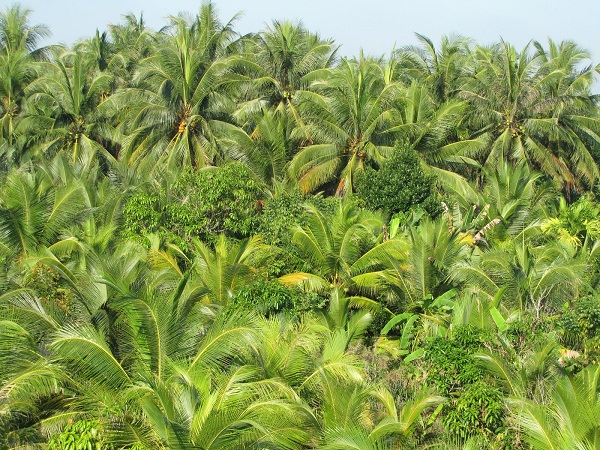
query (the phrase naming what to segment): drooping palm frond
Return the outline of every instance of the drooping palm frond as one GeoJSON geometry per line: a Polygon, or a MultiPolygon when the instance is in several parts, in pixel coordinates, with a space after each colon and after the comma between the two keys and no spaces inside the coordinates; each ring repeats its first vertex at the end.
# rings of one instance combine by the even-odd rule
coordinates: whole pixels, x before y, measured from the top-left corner
{"type": "Polygon", "coordinates": [[[99,332],[88,326],[67,326],[56,333],[51,345],[54,351],[63,359],[64,363],[73,369],[80,380],[94,385],[101,389],[118,391],[128,386],[131,382],[131,378],[116,359],[104,338],[99,332]]]}
{"type": "Polygon", "coordinates": [[[385,250],[390,244],[382,245],[378,251],[372,249],[377,247],[376,240],[383,224],[381,215],[360,210],[350,201],[340,202],[333,215],[326,215],[313,205],[307,203],[306,208],[308,213],[306,226],[298,226],[294,228],[293,243],[297,245],[300,251],[310,259],[318,270],[312,274],[289,274],[282,277],[282,281],[290,284],[295,281],[306,284],[320,290],[327,288],[327,283],[336,285],[349,287],[353,284],[352,277],[370,269],[375,270],[382,264],[381,260],[384,256],[385,250]]]}
{"type": "Polygon", "coordinates": [[[254,317],[248,314],[244,315],[240,314],[227,319],[215,322],[201,342],[197,350],[190,363],[190,370],[195,371],[201,371],[207,368],[217,368],[228,361],[235,357],[241,349],[251,344],[256,337],[256,330],[253,325],[254,317]]]}
{"type": "Polygon", "coordinates": [[[221,234],[213,250],[198,240],[194,241],[194,248],[197,255],[195,262],[195,271],[197,275],[194,280],[206,289],[205,302],[221,306],[225,306],[236,290],[245,285],[255,272],[254,266],[263,258],[266,247],[257,236],[243,240],[233,244],[228,243],[225,236],[221,234]]]}
{"type": "Polygon", "coordinates": [[[598,366],[589,366],[571,379],[565,376],[559,379],[549,404],[544,408],[531,402],[523,401],[519,402],[515,415],[528,443],[535,449],[547,448],[563,450],[569,448],[592,448],[597,445],[600,434],[600,427],[598,423],[598,366]]]}
{"type": "Polygon", "coordinates": [[[356,427],[351,427],[345,428],[339,427],[327,431],[324,438],[324,444],[321,448],[328,450],[341,450],[345,449],[362,450],[387,450],[393,448],[390,446],[383,442],[374,442],[370,439],[367,431],[356,427]]]}
{"type": "Polygon", "coordinates": [[[328,182],[333,181],[337,184],[336,195],[345,195],[353,192],[353,184],[356,173],[364,169],[366,163],[380,165],[393,149],[394,138],[390,130],[394,115],[393,103],[401,87],[395,83],[385,83],[381,67],[377,61],[362,59],[358,61],[343,60],[339,69],[333,72],[327,82],[317,82],[313,86],[317,93],[306,97],[300,108],[307,117],[305,125],[298,128],[296,132],[308,134],[314,142],[299,151],[294,157],[289,166],[291,176],[298,180],[304,192],[312,191],[328,182]]]}

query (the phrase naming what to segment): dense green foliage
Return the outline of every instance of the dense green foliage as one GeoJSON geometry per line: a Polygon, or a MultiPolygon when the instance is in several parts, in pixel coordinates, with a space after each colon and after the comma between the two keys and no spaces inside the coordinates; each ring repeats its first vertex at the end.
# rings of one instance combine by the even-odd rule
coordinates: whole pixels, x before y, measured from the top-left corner
{"type": "Polygon", "coordinates": [[[424,210],[431,216],[437,216],[441,211],[441,205],[434,188],[435,182],[435,175],[426,175],[420,165],[419,155],[413,149],[396,149],[393,155],[383,163],[379,169],[367,168],[357,176],[356,185],[357,196],[362,199],[369,208],[386,210],[389,214],[407,213],[412,208],[420,208],[424,210]]]}
{"type": "Polygon", "coordinates": [[[419,34],[417,46],[400,47],[385,57],[338,58],[336,44],[291,21],[276,22],[259,32],[239,36],[234,21],[222,23],[209,2],[194,15],[172,16],[159,32],[134,15],[71,46],[38,47],[49,30],[29,23],[30,12],[16,5],[0,12],[0,448],[117,449],[454,449],[566,450],[600,448],[600,168],[600,107],[592,90],[597,74],[586,52],[573,42],[534,42],[519,51],[505,41],[485,47],[462,37],[443,38],[439,47],[419,34]]]}
{"type": "Polygon", "coordinates": [[[48,449],[53,450],[83,450],[81,449],[101,450],[109,447],[102,442],[102,432],[98,428],[98,422],[94,421],[90,422],[81,420],[74,423],[66,425],[61,432],[52,436],[48,444],[48,449]]]}
{"type": "Polygon", "coordinates": [[[187,171],[171,186],[152,194],[142,193],[133,195],[124,206],[125,236],[143,236],[150,233],[157,233],[167,236],[176,236],[179,241],[189,241],[194,237],[209,241],[219,234],[240,238],[250,236],[257,226],[257,211],[262,190],[244,165],[235,162],[221,167],[195,171],[187,171]]]}
{"type": "Polygon", "coordinates": [[[245,310],[248,311],[256,311],[267,317],[283,314],[290,319],[296,318],[301,314],[317,310],[322,308],[327,304],[327,300],[314,293],[305,292],[298,289],[290,288],[286,287],[277,280],[269,281],[257,281],[242,287],[232,298],[228,307],[233,311],[245,310]]]}

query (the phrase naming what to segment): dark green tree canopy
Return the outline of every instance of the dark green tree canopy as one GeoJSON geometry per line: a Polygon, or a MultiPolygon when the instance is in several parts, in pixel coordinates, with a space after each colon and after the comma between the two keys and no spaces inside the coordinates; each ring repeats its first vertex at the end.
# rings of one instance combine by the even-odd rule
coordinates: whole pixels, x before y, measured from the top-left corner
{"type": "Polygon", "coordinates": [[[435,176],[426,174],[422,168],[418,154],[413,149],[397,146],[392,156],[383,163],[379,169],[366,168],[364,172],[357,174],[356,193],[359,198],[363,200],[366,206],[373,209],[381,209],[391,215],[408,212],[411,208],[420,207],[432,216],[439,214],[441,207],[435,189],[435,176]]]}
{"type": "Polygon", "coordinates": [[[200,170],[188,170],[170,187],[154,193],[142,193],[132,196],[124,208],[125,230],[126,235],[143,235],[149,233],[173,235],[188,242],[194,237],[213,242],[219,234],[224,233],[231,237],[240,238],[248,236],[255,232],[258,222],[258,214],[263,193],[261,188],[245,165],[238,163],[231,163],[225,166],[200,170]]]}

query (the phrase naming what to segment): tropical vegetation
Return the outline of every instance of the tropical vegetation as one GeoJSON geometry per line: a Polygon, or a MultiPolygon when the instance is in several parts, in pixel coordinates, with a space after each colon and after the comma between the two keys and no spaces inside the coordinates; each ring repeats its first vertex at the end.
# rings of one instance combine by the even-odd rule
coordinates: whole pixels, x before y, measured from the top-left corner
{"type": "Polygon", "coordinates": [[[18,5],[0,10],[0,448],[97,449],[442,449],[566,450],[600,448],[600,104],[594,88],[600,68],[591,65],[589,54],[573,42],[532,42],[521,50],[504,41],[486,47],[464,37],[444,37],[439,46],[418,34],[418,45],[399,47],[386,56],[340,57],[336,43],[287,20],[243,36],[236,31],[236,18],[222,22],[212,3],[204,3],[195,14],[172,16],[159,32],[146,27],[143,16],[126,15],[121,22],[69,46],[42,44],[51,31],[30,21],[32,12],[18,5]]]}

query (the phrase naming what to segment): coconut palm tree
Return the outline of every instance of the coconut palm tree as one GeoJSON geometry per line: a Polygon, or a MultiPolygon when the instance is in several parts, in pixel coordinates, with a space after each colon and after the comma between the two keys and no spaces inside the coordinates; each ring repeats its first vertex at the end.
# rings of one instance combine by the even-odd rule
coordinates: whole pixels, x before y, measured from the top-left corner
{"type": "Polygon", "coordinates": [[[0,151],[9,162],[18,156],[15,152],[21,152],[23,143],[17,144],[17,140],[22,138],[17,129],[23,110],[27,86],[38,76],[35,61],[43,56],[44,49],[38,49],[38,45],[41,40],[49,35],[48,29],[43,25],[29,26],[29,18],[31,11],[15,5],[0,13],[0,151]]]}
{"type": "Polygon", "coordinates": [[[324,69],[331,68],[335,62],[336,48],[332,40],[323,40],[316,34],[311,33],[300,23],[274,21],[272,25],[248,41],[248,48],[245,50],[256,64],[259,71],[253,82],[253,88],[249,94],[251,99],[243,103],[235,115],[241,119],[252,120],[252,114],[265,109],[274,109],[278,115],[285,115],[298,124],[303,124],[297,105],[302,91],[309,88],[311,82],[324,69]]]}
{"type": "MultiPolygon", "coordinates": [[[[593,102],[589,92],[589,83],[591,71],[579,77],[574,75],[574,66],[569,62],[556,69],[557,61],[549,62],[548,55],[538,52],[532,56],[527,45],[519,54],[507,43],[489,48],[478,47],[475,52],[476,62],[468,81],[463,86],[460,96],[470,104],[470,127],[473,135],[487,144],[472,153],[484,164],[496,165],[501,158],[512,161],[527,160],[529,165],[562,182],[567,186],[581,187],[581,182],[594,183],[599,174],[593,155],[598,143],[597,137],[598,124],[590,109],[593,102]]],[[[582,61],[582,53],[578,53],[572,61],[582,61]]]]}
{"type": "Polygon", "coordinates": [[[242,128],[232,127],[223,134],[224,147],[228,149],[228,156],[245,162],[251,166],[255,172],[269,184],[282,179],[286,173],[282,168],[296,152],[299,146],[313,141],[307,130],[302,133],[295,132],[296,128],[305,124],[302,114],[298,108],[305,91],[310,90],[313,81],[328,73],[327,69],[332,67],[335,60],[336,48],[331,40],[324,40],[304,28],[301,23],[281,22],[275,21],[270,28],[245,40],[244,54],[252,64],[246,74],[247,80],[241,80],[241,101],[233,115],[234,120],[242,128]]]}
{"type": "Polygon", "coordinates": [[[59,153],[66,153],[73,162],[80,162],[90,168],[96,155],[100,155],[107,161],[114,160],[109,152],[111,140],[111,131],[103,117],[98,112],[98,107],[111,92],[113,78],[110,74],[94,71],[96,62],[87,58],[81,53],[64,52],[52,63],[44,63],[43,68],[45,74],[29,86],[30,99],[26,117],[23,121],[23,126],[32,136],[32,156],[47,155],[51,157],[59,153]]]}
{"type": "Polygon", "coordinates": [[[218,94],[218,88],[223,86],[236,64],[243,65],[243,59],[237,56],[231,56],[228,49],[235,39],[231,21],[225,25],[219,24],[212,3],[202,5],[199,14],[192,19],[183,16],[171,17],[171,24],[157,38],[158,45],[156,53],[142,61],[133,80],[134,87],[125,90],[111,101],[106,110],[115,111],[125,137],[119,158],[131,165],[144,166],[152,171],[164,166],[172,169],[186,165],[197,167],[214,164],[219,158],[216,131],[220,120],[226,117],[232,99],[218,94]]]}
{"type": "MultiPolygon", "coordinates": [[[[286,284],[298,284],[320,292],[327,292],[329,288],[335,286],[356,291],[357,286],[353,280],[354,277],[368,271],[381,263],[380,259],[383,247],[376,251],[371,250],[378,247],[377,239],[383,227],[382,217],[378,214],[359,209],[352,201],[340,201],[332,215],[323,214],[315,205],[306,204],[308,216],[306,225],[294,227],[292,241],[311,263],[313,268],[312,273],[302,272],[285,275],[279,279],[286,284]]],[[[386,247],[393,247],[389,244],[378,244],[386,247]]]]}
{"type": "Polygon", "coordinates": [[[379,61],[362,58],[357,61],[344,59],[336,70],[332,71],[326,81],[315,82],[312,87],[316,92],[311,95],[306,95],[301,107],[306,116],[306,125],[297,129],[298,133],[306,133],[312,137],[315,143],[302,148],[294,157],[289,166],[290,175],[297,180],[302,192],[310,192],[329,183],[332,191],[338,196],[352,193],[355,174],[368,164],[378,166],[393,149],[394,135],[390,131],[394,123],[395,112],[394,103],[400,89],[400,84],[385,82],[383,69],[379,61]]]}
{"type": "Polygon", "coordinates": [[[113,48],[112,42],[110,42],[108,33],[105,31],[101,33],[97,29],[95,34],[92,38],[80,41],[75,45],[73,50],[77,53],[85,54],[88,59],[93,59],[95,63],[92,67],[101,72],[105,71],[115,64],[112,61],[115,56],[115,52],[113,48]]]}
{"type": "Polygon", "coordinates": [[[423,35],[415,33],[420,45],[403,47],[393,52],[392,59],[397,67],[394,74],[408,86],[415,81],[425,85],[435,100],[436,104],[440,105],[456,97],[464,80],[465,69],[470,63],[472,41],[461,36],[453,35],[442,37],[439,50],[430,39],[423,35]]]}
{"type": "Polygon", "coordinates": [[[148,30],[142,13],[138,18],[132,13],[123,15],[123,22],[118,24],[113,24],[109,25],[110,42],[114,55],[110,62],[112,63],[111,70],[117,77],[118,83],[120,87],[125,88],[129,87],[141,61],[150,56],[154,39],[154,33],[148,30]]]}
{"type": "Polygon", "coordinates": [[[0,15],[0,49],[6,54],[22,50],[31,53],[39,53],[44,50],[38,48],[40,41],[50,35],[49,29],[44,25],[38,25],[32,26],[28,23],[31,10],[25,9],[18,5],[14,5],[6,8],[0,15]]]}

